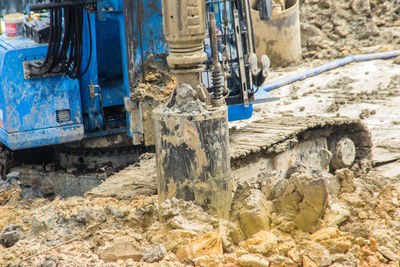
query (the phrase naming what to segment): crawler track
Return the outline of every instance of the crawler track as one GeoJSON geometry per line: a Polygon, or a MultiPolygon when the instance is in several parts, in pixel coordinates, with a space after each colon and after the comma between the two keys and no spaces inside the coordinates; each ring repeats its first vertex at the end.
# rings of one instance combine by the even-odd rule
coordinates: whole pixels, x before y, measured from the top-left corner
{"type": "MultiPolygon", "coordinates": [[[[287,170],[294,164],[302,164],[317,169],[323,167],[318,152],[327,148],[327,140],[334,136],[345,136],[353,140],[356,147],[356,159],[353,165],[368,165],[371,161],[371,150],[372,146],[370,133],[365,124],[360,121],[347,118],[303,117],[284,117],[280,118],[267,118],[250,123],[245,127],[239,129],[231,128],[230,133],[231,163],[234,171],[245,177],[251,176],[249,166],[256,169],[256,176],[260,169],[279,170],[284,176],[287,170]]],[[[147,186],[156,193],[156,182],[155,159],[151,158],[142,163],[130,166],[112,176],[104,183],[86,194],[94,196],[120,196],[124,198],[128,195],[135,195],[135,192],[121,192],[121,188],[128,188],[140,191],[147,186]]]]}

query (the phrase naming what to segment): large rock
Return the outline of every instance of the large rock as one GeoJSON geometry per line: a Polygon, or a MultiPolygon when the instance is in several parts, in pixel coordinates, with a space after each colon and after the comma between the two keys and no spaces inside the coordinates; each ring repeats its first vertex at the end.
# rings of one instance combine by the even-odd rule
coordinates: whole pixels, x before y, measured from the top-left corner
{"type": "Polygon", "coordinates": [[[233,215],[234,219],[238,221],[246,237],[250,237],[258,232],[262,230],[269,230],[271,222],[270,218],[273,208],[272,202],[267,200],[263,194],[259,189],[251,188],[251,186],[247,184],[239,186],[235,194],[234,200],[233,211],[233,215]]]}
{"type": "Polygon", "coordinates": [[[142,257],[142,253],[140,250],[140,245],[134,240],[129,239],[125,238],[118,238],[108,243],[104,246],[99,248],[99,255],[103,260],[110,261],[114,261],[132,259],[136,261],[140,261],[142,257]]]}
{"type": "Polygon", "coordinates": [[[276,186],[275,199],[275,206],[278,212],[282,213],[293,220],[297,228],[307,232],[312,231],[316,222],[323,216],[327,205],[328,197],[327,181],[323,178],[316,177],[304,172],[300,173],[293,173],[289,179],[283,180],[276,186]]]}
{"type": "Polygon", "coordinates": [[[96,197],[111,197],[119,199],[133,199],[139,196],[148,196],[155,195],[157,191],[156,178],[155,158],[153,154],[149,159],[144,159],[138,164],[132,165],[113,175],[102,184],[94,188],[86,193],[85,196],[96,197]]]}

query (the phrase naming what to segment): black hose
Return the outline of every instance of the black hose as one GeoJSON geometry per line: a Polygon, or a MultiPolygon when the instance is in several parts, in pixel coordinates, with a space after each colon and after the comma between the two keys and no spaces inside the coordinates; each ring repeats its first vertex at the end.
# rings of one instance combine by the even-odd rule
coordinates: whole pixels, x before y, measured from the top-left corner
{"type": "Polygon", "coordinates": [[[50,1],[55,7],[50,9],[50,35],[46,57],[40,64],[34,64],[30,65],[37,71],[31,70],[31,75],[60,74],[65,74],[74,79],[78,79],[88,71],[91,62],[93,43],[91,32],[91,26],[89,13],[87,13],[87,20],[90,43],[89,57],[87,65],[82,72],[82,66],[84,46],[83,42],[84,22],[84,9],[82,5],[66,6],[60,6],[62,0],[52,0],[50,1]],[[64,12],[64,25],[63,22],[63,10],[64,12]]]}

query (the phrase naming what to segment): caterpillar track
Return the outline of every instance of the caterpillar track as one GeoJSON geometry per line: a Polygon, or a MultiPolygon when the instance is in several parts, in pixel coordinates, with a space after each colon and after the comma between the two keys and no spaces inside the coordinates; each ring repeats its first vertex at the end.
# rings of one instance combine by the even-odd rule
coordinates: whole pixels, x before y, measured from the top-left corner
{"type": "MultiPolygon", "coordinates": [[[[346,118],[306,117],[295,117],[289,116],[278,118],[267,118],[249,123],[247,126],[238,129],[234,127],[230,129],[230,150],[233,178],[237,184],[238,180],[255,178],[261,170],[275,172],[284,177],[288,175],[299,166],[315,171],[331,171],[345,167],[366,170],[371,166],[372,160],[371,150],[372,146],[370,133],[365,124],[358,120],[346,118]]],[[[149,158],[137,165],[132,165],[111,177],[104,183],[86,194],[88,195],[105,196],[111,196],[115,197],[122,196],[129,198],[141,192],[146,187],[156,193],[156,175],[155,158],[149,158]]]]}

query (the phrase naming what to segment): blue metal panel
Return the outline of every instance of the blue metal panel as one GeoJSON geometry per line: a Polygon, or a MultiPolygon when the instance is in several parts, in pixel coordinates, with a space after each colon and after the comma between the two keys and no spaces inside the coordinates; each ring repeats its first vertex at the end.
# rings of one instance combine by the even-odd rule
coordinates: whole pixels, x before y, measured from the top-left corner
{"type": "Polygon", "coordinates": [[[251,103],[247,108],[243,105],[234,105],[228,106],[228,120],[231,121],[243,120],[251,118],[251,117],[253,113],[253,106],[251,103]]]}
{"type": "Polygon", "coordinates": [[[83,128],[81,112],[81,104],[79,88],[79,83],[65,76],[56,76],[37,79],[24,79],[23,66],[23,62],[44,58],[46,53],[47,46],[39,45],[28,39],[10,39],[4,36],[0,36],[0,128],[3,132],[0,136],[0,141],[5,144],[9,144],[11,148],[16,149],[68,142],[81,139],[84,134],[79,129],[83,128]],[[70,121],[57,121],[57,110],[70,110],[70,121]],[[74,131],[70,130],[73,127],[74,131]]]}
{"type": "Polygon", "coordinates": [[[82,140],[84,133],[84,128],[82,124],[81,125],[77,125],[56,127],[38,130],[26,131],[14,133],[8,133],[0,128],[0,141],[12,150],[17,150],[29,148],[39,147],[72,142],[82,140]]]}
{"type": "Polygon", "coordinates": [[[102,106],[105,107],[115,106],[120,105],[124,105],[123,98],[124,100],[125,92],[125,88],[123,82],[123,80],[119,79],[121,80],[111,80],[107,82],[101,84],[102,106]]]}

